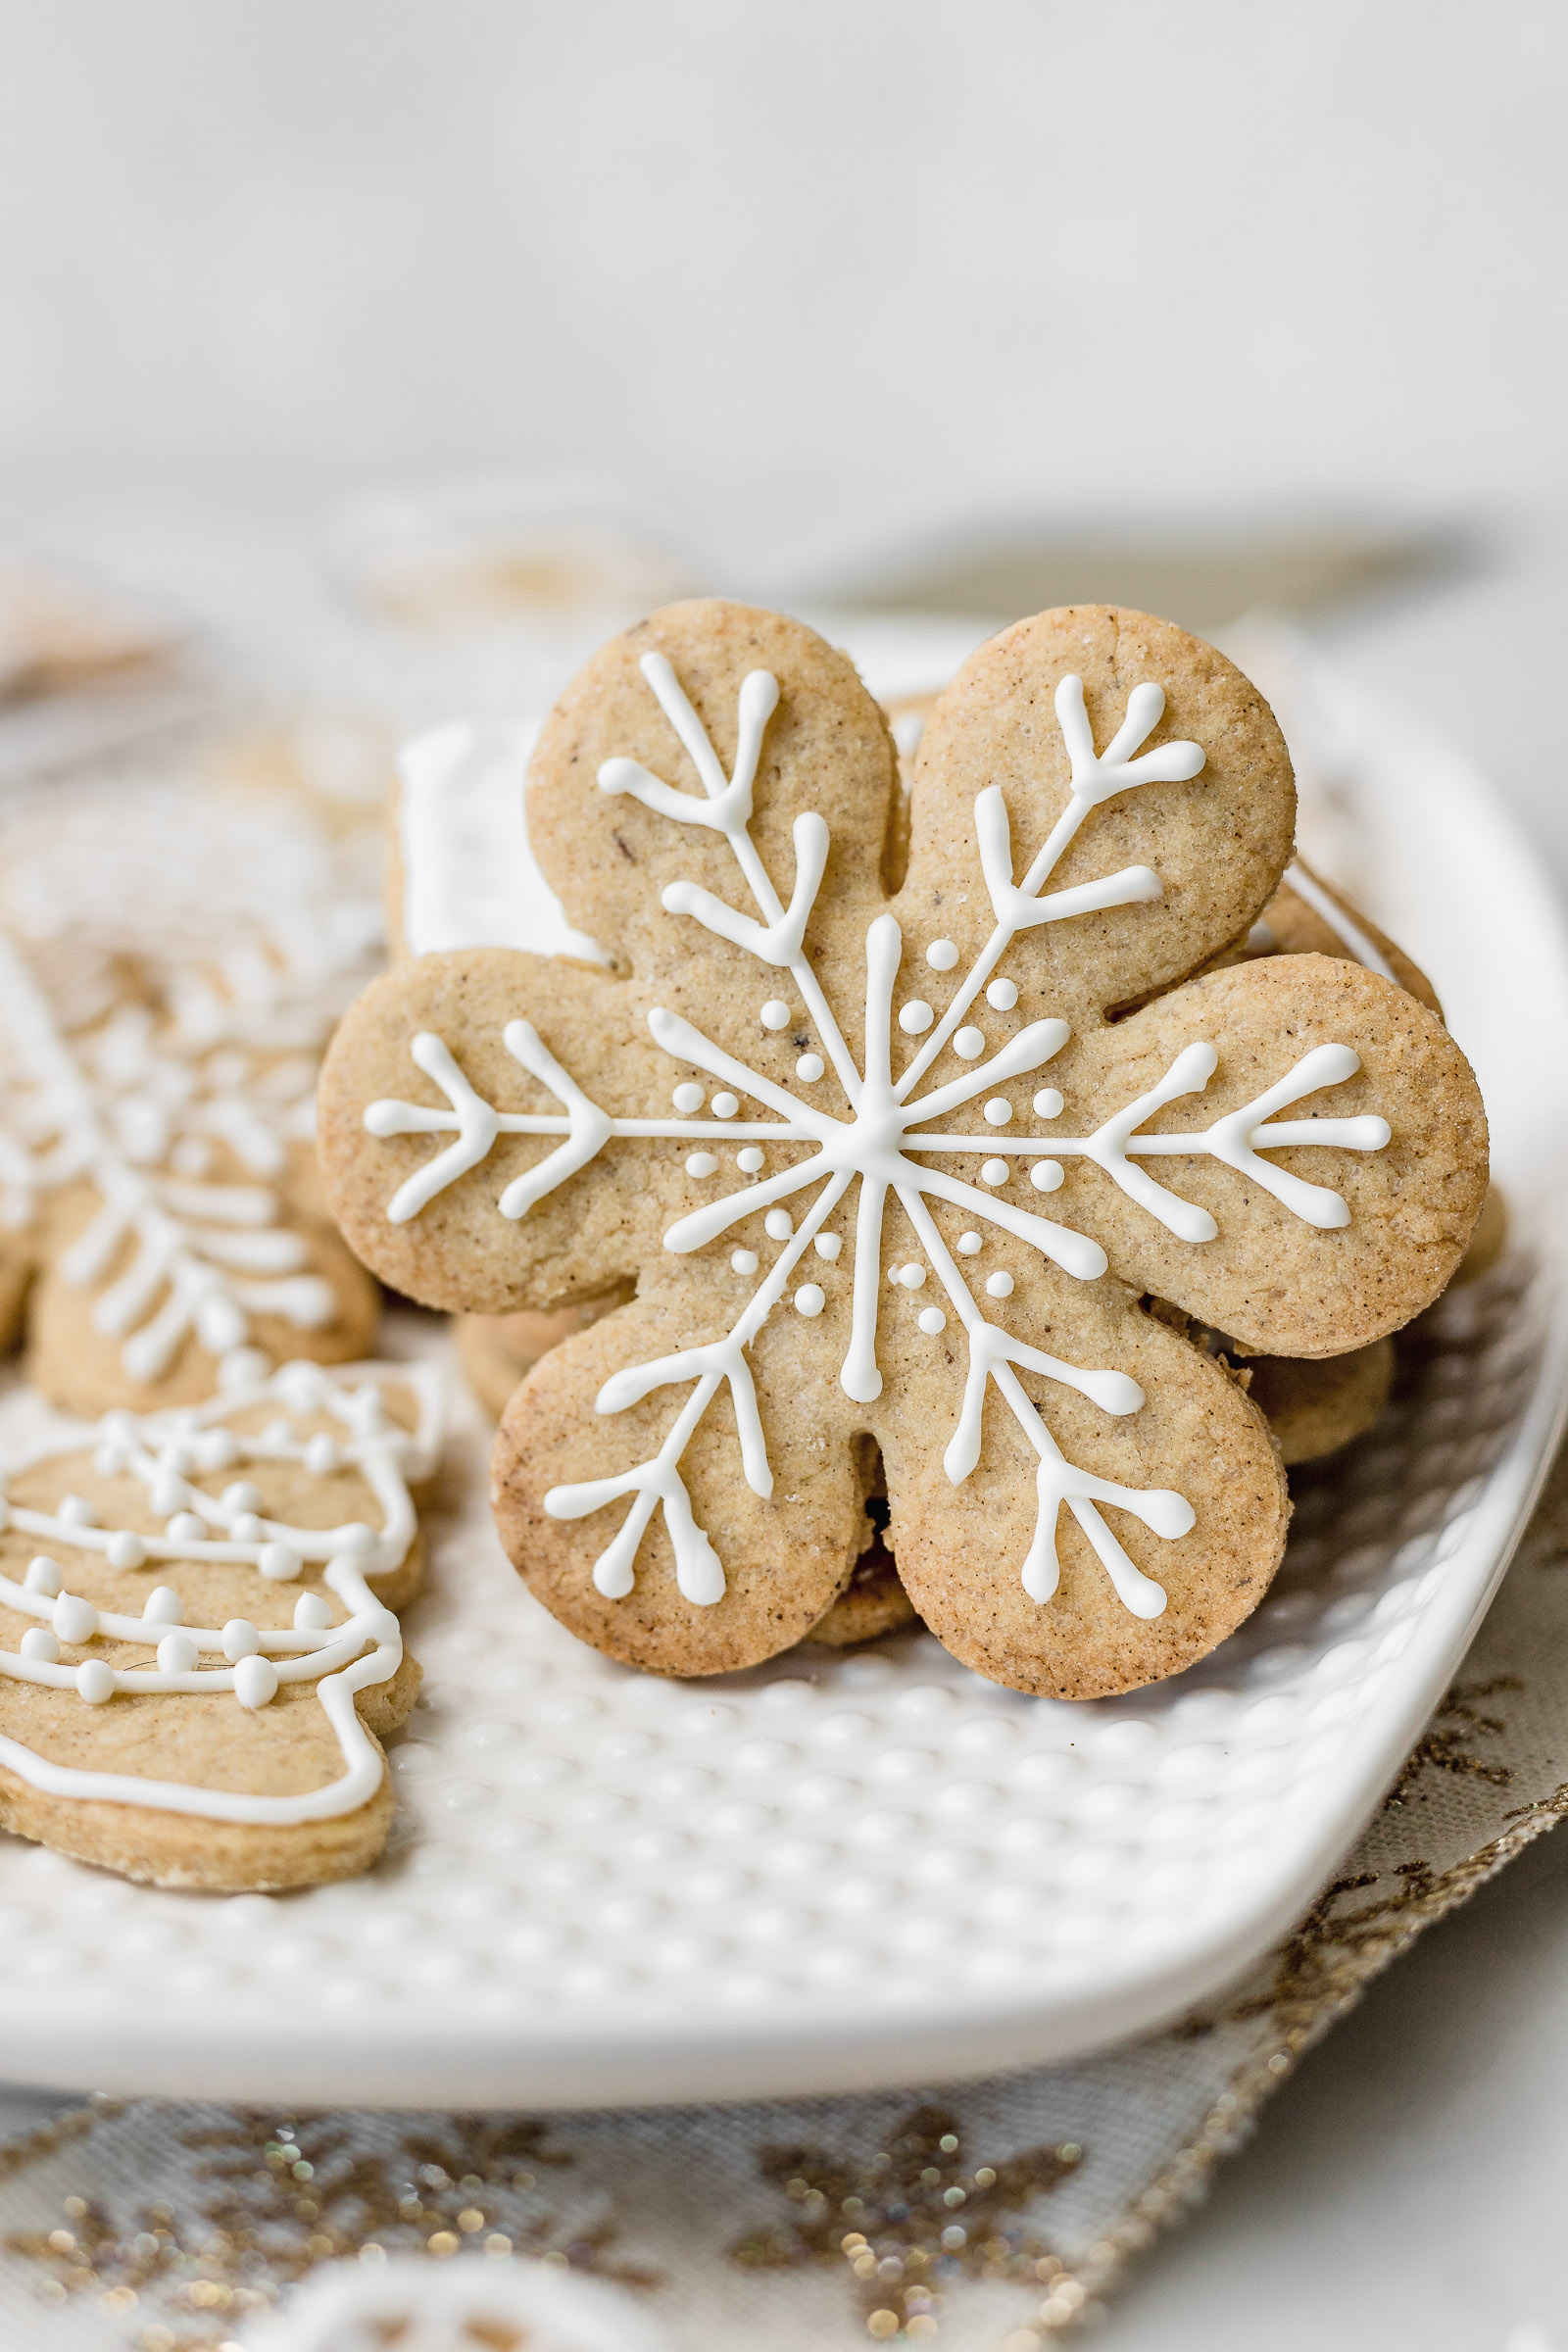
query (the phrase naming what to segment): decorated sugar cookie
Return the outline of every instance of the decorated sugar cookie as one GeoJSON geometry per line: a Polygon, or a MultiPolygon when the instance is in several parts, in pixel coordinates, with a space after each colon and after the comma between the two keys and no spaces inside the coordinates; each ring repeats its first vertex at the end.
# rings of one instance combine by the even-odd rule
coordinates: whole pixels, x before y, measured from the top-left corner
{"type": "Polygon", "coordinates": [[[208,805],[171,788],[126,786],[120,797],[87,791],[66,812],[40,811],[0,828],[0,1313],[14,1326],[26,1289],[27,1372],[54,1401],[76,1413],[195,1401],[209,1396],[230,1351],[261,1347],[274,1363],[305,1353],[330,1361],[363,1356],[372,1339],[378,1299],[327,1220],[314,1164],[315,1084],[319,1048],[366,957],[365,912],[343,897],[332,852],[308,834],[208,805]]]}
{"type": "Polygon", "coordinates": [[[270,1889],[342,1877],[368,1866],[384,1846],[393,1809],[379,1739],[403,1722],[419,1686],[394,1612],[414,1595],[423,1565],[411,1488],[431,1477],[440,1441],[440,1382],[429,1366],[366,1364],[329,1371],[302,1359],[273,1374],[236,1377],[206,1405],[145,1417],[112,1411],[89,1442],[55,1449],[6,1477],[0,1510],[0,1825],[67,1853],[164,1886],[270,1889]]]}
{"type": "Polygon", "coordinates": [[[494,1461],[498,1525],[531,1589],[580,1637],[632,1663],[678,1675],[729,1670],[787,1648],[820,1619],[853,1573],[879,1450],[900,1575],[925,1623],[966,1663],[1021,1689],[1094,1696],[1168,1675],[1204,1653],[1255,1606],[1280,1558],[1289,1504],[1265,1421],[1224,1370],[1143,1307],[1152,1295],[1269,1353],[1334,1355],[1394,1330],[1440,1291],[1463,1250],[1486,1185],[1486,1125],[1469,1066],[1433,1015],[1393,983],[1346,959],[1278,956],[1185,979],[1249,931],[1291,858],[1295,800],[1288,757],[1265,704],[1222,656],[1149,616],[1098,607],[1040,615],[982,647],[935,705],[916,759],[905,874],[888,871],[896,762],[884,721],[847,661],[796,622],[729,604],[671,608],[607,647],[556,707],[531,765],[528,836],[568,919],[610,964],[486,949],[416,957],[370,987],[344,1019],[322,1073],[321,1157],[332,1205],[355,1250],[394,1285],[431,1303],[488,1313],[560,1308],[634,1279],[636,1298],[544,1356],[507,1410],[494,1461]]]}

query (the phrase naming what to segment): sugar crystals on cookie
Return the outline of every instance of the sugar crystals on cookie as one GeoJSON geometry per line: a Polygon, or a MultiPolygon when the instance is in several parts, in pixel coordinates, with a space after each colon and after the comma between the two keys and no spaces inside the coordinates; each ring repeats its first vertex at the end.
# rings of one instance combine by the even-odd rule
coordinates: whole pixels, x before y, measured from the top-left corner
{"type": "Polygon", "coordinates": [[[1309,955],[1203,969],[1255,920],[1291,859],[1295,800],[1286,749],[1261,698],[1222,656],[1149,616],[1094,607],[1039,616],[984,646],[935,705],[916,759],[903,887],[888,901],[884,850],[900,809],[891,741],[850,663],[798,624],[733,605],[673,607],[604,650],[547,721],[531,773],[528,837],[569,919],[611,966],[485,949],[417,958],[368,990],[340,1029],[323,1077],[323,1162],[334,1207],[355,1250],[390,1281],[429,1302],[488,1313],[556,1308],[635,1279],[636,1298],[541,1359],[505,1416],[495,1465],[502,1536],[536,1593],[583,1639],[670,1674],[719,1671],[776,1653],[822,1618],[863,1546],[868,1438],[881,1449],[898,1567],[921,1615],[956,1654],[1001,1682],[1092,1696],[1167,1675],[1212,1647],[1261,1597],[1282,1551],[1289,1501],[1265,1421],[1225,1370],[1141,1307],[1152,1294],[1260,1351],[1320,1357],[1372,1342],[1429,1302],[1462,1252],[1485,1184],[1485,1124],[1469,1068],[1431,1013],[1376,973],[1309,955]]]}

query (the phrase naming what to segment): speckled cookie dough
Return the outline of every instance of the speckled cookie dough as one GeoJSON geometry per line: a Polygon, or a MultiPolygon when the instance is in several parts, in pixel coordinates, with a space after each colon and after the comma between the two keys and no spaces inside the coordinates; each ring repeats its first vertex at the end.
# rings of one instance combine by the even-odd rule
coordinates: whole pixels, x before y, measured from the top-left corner
{"type": "Polygon", "coordinates": [[[1291,763],[1263,699],[1217,652],[1150,616],[1099,607],[1041,614],[982,646],[931,710],[915,760],[904,885],[886,897],[887,847],[897,808],[895,746],[849,662],[797,622],[739,606],[699,602],[660,612],[598,655],[546,721],[529,775],[528,833],[548,883],[606,966],[485,949],[422,956],[372,985],[345,1017],[322,1073],[320,1151],[330,1200],[351,1245],[386,1281],[432,1304],[495,1314],[574,1304],[634,1280],[636,1297],[540,1359],[510,1401],[497,1439],[492,1487],[502,1540],[536,1594],[578,1636],[625,1662],[671,1675],[724,1672],[779,1652],[821,1622],[862,1551],[869,1438],[886,1465],[891,1548],[912,1606],[955,1654],[1001,1683],[1064,1696],[1102,1696],[1173,1673],[1207,1651],[1254,1608],[1280,1560],[1289,1509],[1282,1462],[1262,1414],[1224,1369],[1144,1309],[1151,1293],[1266,1353],[1329,1356],[1378,1341],[1435,1298],[1462,1254],[1486,1186],[1486,1123],[1470,1069],[1435,1016],[1401,988],[1351,960],[1295,954],[1204,970],[1274,897],[1293,851],[1291,763]]]}
{"type": "Polygon", "coordinates": [[[405,1721],[420,1683],[393,1613],[416,1595],[424,1564],[411,1490],[434,1468],[439,1392],[429,1376],[359,1365],[341,1382],[303,1360],[182,1414],[108,1414],[91,1443],[52,1452],[8,1476],[0,1508],[0,1827],[135,1880],[177,1888],[276,1890],[345,1877],[368,1867],[384,1847],[394,1809],[380,1740],[405,1721]]]}

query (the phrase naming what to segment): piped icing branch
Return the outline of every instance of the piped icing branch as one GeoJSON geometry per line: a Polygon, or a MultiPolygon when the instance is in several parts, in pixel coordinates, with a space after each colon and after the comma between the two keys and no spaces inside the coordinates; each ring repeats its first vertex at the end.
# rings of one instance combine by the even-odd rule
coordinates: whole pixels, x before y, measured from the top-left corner
{"type": "MultiPolygon", "coordinates": [[[[1277,1166],[1264,1154],[1299,1143],[1360,1152],[1381,1151],[1391,1132],[1379,1117],[1276,1122],[1274,1114],[1359,1068],[1351,1048],[1320,1045],[1246,1106],[1184,1133],[1145,1131],[1170,1102],[1202,1092],[1220,1064],[1215,1044],[1198,1037],[1179,1052],[1163,1079],[1085,1134],[1012,1133],[1006,1098],[986,1101],[980,1128],[939,1126],[996,1087],[1044,1069],[1070,1038],[1064,1020],[1037,1019],[992,1055],[966,1015],[983,990],[997,1006],[1016,1004],[1017,987],[993,976],[1012,941],[1043,926],[1161,897],[1159,873],[1142,864],[1054,893],[1048,886],[1085,825],[1107,800],[1202,773],[1203,748],[1184,740],[1142,751],[1165,711],[1159,684],[1136,684],[1110,744],[1097,754],[1080,678],[1061,679],[1054,703],[1072,772],[1068,801],[1017,882],[1010,821],[1001,787],[988,785],[975,801],[976,843],[996,926],[938,1014],[923,1000],[905,1005],[898,1027],[925,1039],[895,1076],[893,1007],[906,943],[892,912],[877,913],[866,929],[859,1065],[805,947],[832,851],[827,822],[811,810],[794,818],[795,879],[786,905],[751,835],[757,777],[779,688],[771,672],[753,669],[739,687],[733,769],[724,765],[666,656],[644,654],[641,674],[695,768],[701,793],[675,788],[638,760],[612,757],[597,771],[602,792],[631,796],[662,819],[723,836],[755,915],[683,878],[663,886],[663,910],[696,923],[769,972],[786,972],[824,1052],[800,1056],[794,1086],[779,1083],[665,1006],[649,1010],[649,1032],[672,1062],[721,1082],[709,1118],[695,1118],[704,1090],[687,1079],[674,1088],[675,1117],[613,1117],[580,1092],[520,1020],[507,1026],[504,1043],[562,1104],[561,1112],[503,1112],[477,1095],[440,1039],[423,1032],[410,1050],[448,1099],[447,1110],[381,1099],[364,1113],[370,1134],[448,1133],[457,1139],[397,1189],[386,1215],[404,1223],[486,1158],[503,1133],[563,1138],[562,1145],[497,1198],[499,1213],[516,1216],[623,1137],[748,1145],[736,1157],[750,1181],[676,1217],[662,1237],[672,1253],[703,1251],[760,1210],[780,1252],[765,1272],[745,1249],[730,1263],[761,1279],[725,1338],[616,1373],[600,1390],[597,1410],[612,1415],[666,1386],[692,1386],[656,1454],[613,1475],[550,1489],[543,1509],[560,1520],[589,1516],[630,1496],[630,1507],[593,1571],[597,1590],[612,1599],[631,1592],[642,1536],[662,1507],[684,1598],[709,1607],[724,1595],[725,1573],[679,1472],[682,1457],[714,1397],[726,1387],[734,1404],[744,1477],[755,1494],[770,1494],[773,1474],[746,1353],[830,1214],[854,1188],[850,1330],[838,1379],[848,1397],[869,1405],[883,1391],[878,1349],[884,1222],[892,1199],[911,1225],[927,1263],[894,1270],[902,1281],[933,1272],[966,1337],[968,1364],[958,1420],[944,1460],[956,1485],[981,1460],[984,1400],[993,1386],[1023,1432],[1037,1462],[1037,1535],[1018,1570],[1027,1592],[1044,1604],[1057,1588],[1056,1529],[1063,1507],[1076,1520],[1127,1610],[1146,1618],[1164,1610],[1164,1590],[1136,1567],[1105,1522],[1103,1505],[1129,1512],[1162,1540],[1187,1534],[1195,1514],[1180,1494],[1106,1481],[1066,1461],[1019,1372],[1065,1386],[1111,1417],[1141,1410],[1143,1390],[1115,1367],[1076,1367],[983,1316],[930,1211],[940,1201],[1024,1244],[1077,1282],[1104,1274],[1106,1253],[1095,1237],[997,1197],[1018,1164],[1043,1196],[1061,1187],[1066,1159],[1087,1158],[1166,1232],[1197,1246],[1216,1238],[1214,1217],[1157,1183],[1140,1163],[1154,1156],[1218,1159],[1317,1230],[1346,1223],[1344,1198],[1277,1166]],[[812,1094],[831,1064],[849,1115],[834,1115],[812,1094]],[[920,1081],[950,1047],[958,1072],[923,1094],[920,1081]],[[766,1146],[810,1146],[789,1164],[763,1176],[766,1146]],[[940,1164],[981,1157],[978,1187],[940,1164]],[[800,1224],[786,1204],[808,1197],[800,1224]]],[[[823,1311],[821,1284],[801,1283],[792,1304],[807,1319],[823,1311]]],[[[718,1173],[717,1153],[699,1150],[685,1163],[698,1183],[718,1173]]],[[[771,996],[759,1014],[765,1031],[786,1026],[790,1007],[771,996]]],[[[938,941],[926,953],[932,971],[955,970],[958,952],[938,941]]],[[[1034,1099],[1043,1121],[1061,1114],[1062,1096],[1045,1088],[1034,1099]]],[[[920,1311],[919,1329],[936,1338],[947,1318],[934,1304],[920,1311]]]]}

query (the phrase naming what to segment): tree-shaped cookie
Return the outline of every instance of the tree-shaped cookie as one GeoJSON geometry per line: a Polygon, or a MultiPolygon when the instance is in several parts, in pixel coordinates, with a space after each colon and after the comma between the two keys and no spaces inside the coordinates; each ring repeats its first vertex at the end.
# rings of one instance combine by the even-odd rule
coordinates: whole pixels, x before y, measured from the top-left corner
{"type": "Polygon", "coordinates": [[[239,1379],[201,1406],[146,1417],[112,1411],[88,1443],[57,1446],[7,1476],[0,1501],[0,1825],[78,1858],[164,1886],[227,1889],[286,1887],[343,1877],[369,1865],[384,1846],[393,1811],[379,1738],[403,1722],[419,1687],[394,1612],[414,1596],[423,1566],[411,1489],[432,1476],[440,1441],[441,1386],[431,1367],[364,1364],[331,1371],[300,1360],[261,1379],[239,1379]]]}
{"type": "Polygon", "coordinates": [[[321,1148],[330,1200],[353,1248],[395,1286],[435,1304],[486,1312],[561,1305],[634,1277],[636,1298],[541,1359],[503,1419],[493,1480],[502,1539],[535,1592],[582,1638],[628,1661],[677,1675],[732,1669],[784,1649],[816,1621],[851,1573],[880,1448],[899,1570],[924,1620],[958,1656],[1004,1683],[1072,1696],[1110,1692],[1173,1672],[1209,1648],[1255,1605],[1280,1559],[1289,1505],[1263,1418],[1218,1365],[1143,1309],[1151,1294],[1270,1353],[1335,1354],[1399,1325],[1439,1292],[1463,1249],[1486,1183],[1485,1120],[1469,1067],[1435,1018],[1398,988],[1344,960],[1277,956],[1181,982],[1249,929],[1291,857],[1295,790],[1280,734],[1255,690],[1213,651],[1148,616],[1095,607],[1041,615],[982,647],[940,699],[920,746],[905,874],[888,870],[895,758],[883,720],[847,661],[796,622],[732,605],[673,607],[605,648],[555,709],[530,768],[529,839],[571,922],[614,958],[609,971],[505,950],[423,956],[375,982],[345,1017],[322,1073],[321,1148]]]}

